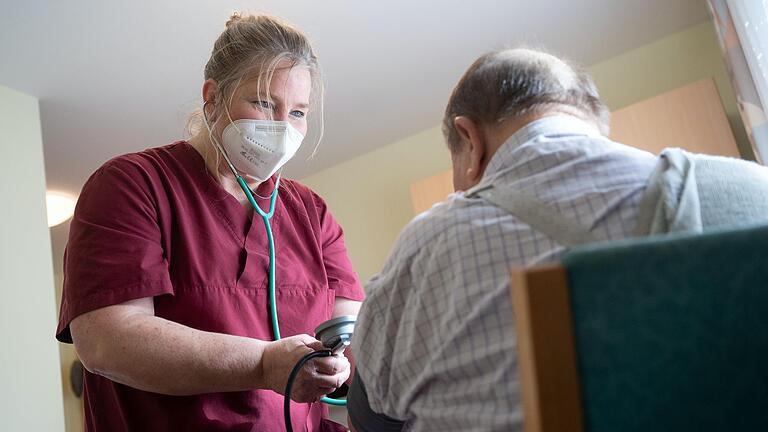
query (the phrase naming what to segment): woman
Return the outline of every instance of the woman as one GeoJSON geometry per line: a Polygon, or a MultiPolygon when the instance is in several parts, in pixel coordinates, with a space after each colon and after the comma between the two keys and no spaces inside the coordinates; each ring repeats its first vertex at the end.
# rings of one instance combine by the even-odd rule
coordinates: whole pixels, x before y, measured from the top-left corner
{"type": "MultiPolygon", "coordinates": [[[[85,367],[85,430],[284,431],[281,394],[293,365],[306,354],[322,347],[311,335],[316,325],[334,316],[356,314],[364,295],[347,256],[342,231],[319,196],[297,182],[279,178],[279,169],[295,152],[307,131],[307,110],[321,106],[319,66],[305,35],[272,17],[234,15],[216,42],[207,66],[202,90],[204,127],[189,140],[112,159],[93,174],[83,188],[71,226],[65,261],[65,281],[57,339],[73,343],[85,367]],[[274,237],[278,330],[272,328],[269,311],[270,237],[274,237]],[[241,189],[236,174],[245,179],[241,189]],[[272,234],[267,236],[266,225],[271,224],[272,234]],[[274,342],[277,330],[283,338],[274,342]]],[[[294,383],[292,414],[294,428],[313,430],[344,430],[327,419],[327,410],[316,400],[347,381],[351,364],[342,356],[311,360],[302,370],[294,383]]]]}

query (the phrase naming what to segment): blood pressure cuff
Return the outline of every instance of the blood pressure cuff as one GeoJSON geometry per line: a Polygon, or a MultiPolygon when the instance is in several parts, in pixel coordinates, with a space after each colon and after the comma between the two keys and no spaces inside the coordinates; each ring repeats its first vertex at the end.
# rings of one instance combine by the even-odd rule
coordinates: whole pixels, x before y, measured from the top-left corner
{"type": "Polygon", "coordinates": [[[394,419],[385,415],[374,412],[370,407],[366,390],[362,380],[356,372],[347,397],[347,408],[350,422],[352,427],[358,432],[399,432],[403,430],[405,425],[404,421],[394,419]]]}

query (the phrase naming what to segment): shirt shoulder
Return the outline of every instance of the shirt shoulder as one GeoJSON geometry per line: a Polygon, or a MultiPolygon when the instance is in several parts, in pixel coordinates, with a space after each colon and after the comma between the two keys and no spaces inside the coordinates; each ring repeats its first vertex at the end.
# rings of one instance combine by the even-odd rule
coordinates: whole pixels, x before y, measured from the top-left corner
{"type": "MultiPolygon", "coordinates": [[[[432,207],[416,216],[405,226],[396,239],[392,250],[393,258],[405,259],[428,253],[434,253],[432,249],[435,245],[448,238],[462,237],[470,237],[482,229],[482,224],[474,223],[485,219],[504,215],[502,210],[479,197],[468,197],[461,191],[448,196],[446,200],[436,203],[432,207]]],[[[443,253],[450,252],[443,249],[443,253]]]]}
{"type": "MultiPolygon", "coordinates": [[[[144,171],[148,173],[154,173],[167,172],[169,168],[174,168],[180,165],[186,165],[188,160],[196,155],[190,154],[195,151],[190,145],[183,141],[179,141],[164,146],[149,148],[141,151],[128,153],[113,157],[104,163],[98,170],[123,170],[129,173],[139,171],[144,171]]],[[[198,155],[200,159],[202,164],[202,158],[198,155]]]]}
{"type": "Polygon", "coordinates": [[[164,179],[188,176],[189,159],[194,156],[189,153],[195,149],[189,148],[184,148],[187,144],[183,142],[178,142],[166,146],[151,148],[138,152],[129,153],[117,156],[107,161],[96,170],[87,181],[85,187],[94,182],[115,182],[147,189],[153,185],[168,184],[164,179]]]}
{"type": "Polygon", "coordinates": [[[284,177],[280,179],[279,192],[280,199],[287,200],[298,203],[305,207],[314,207],[320,205],[325,205],[325,201],[314,191],[308,186],[297,180],[284,177]]]}
{"type": "Polygon", "coordinates": [[[338,223],[332,215],[326,202],[320,195],[309,187],[296,180],[284,178],[280,180],[280,197],[289,208],[296,214],[302,214],[309,218],[312,228],[320,234],[322,233],[321,237],[328,235],[328,231],[340,231],[341,229],[338,223]]]}

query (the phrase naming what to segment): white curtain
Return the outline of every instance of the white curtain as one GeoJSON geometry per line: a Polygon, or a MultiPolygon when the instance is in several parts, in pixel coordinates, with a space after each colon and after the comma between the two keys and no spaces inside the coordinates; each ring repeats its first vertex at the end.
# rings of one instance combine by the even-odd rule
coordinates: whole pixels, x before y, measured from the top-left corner
{"type": "Polygon", "coordinates": [[[708,0],[720,43],[739,105],[741,116],[750,139],[755,155],[762,164],[768,164],[768,0],[708,0]]]}

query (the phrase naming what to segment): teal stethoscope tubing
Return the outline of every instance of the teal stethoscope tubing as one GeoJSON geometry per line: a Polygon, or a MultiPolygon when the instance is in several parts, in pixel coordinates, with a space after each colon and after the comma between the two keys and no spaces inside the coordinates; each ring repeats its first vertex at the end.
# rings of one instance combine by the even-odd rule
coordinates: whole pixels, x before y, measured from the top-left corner
{"type": "MultiPolygon", "coordinates": [[[[268,300],[269,304],[271,326],[275,340],[281,339],[278,321],[275,294],[275,250],[273,234],[269,220],[273,216],[280,182],[279,176],[270,197],[269,211],[265,213],[258,205],[255,201],[253,194],[245,181],[239,174],[235,173],[237,181],[253,208],[262,218],[268,238],[269,250],[268,300]]],[[[344,400],[324,397],[319,400],[327,404],[337,406],[346,406],[348,401],[344,400]]]]}
{"type": "Polygon", "coordinates": [[[268,238],[269,250],[268,300],[269,304],[272,329],[275,341],[281,339],[277,315],[275,296],[275,249],[273,235],[269,220],[273,216],[275,207],[276,199],[278,194],[279,178],[276,182],[275,187],[270,197],[269,211],[266,213],[261,209],[255,201],[253,195],[242,176],[237,175],[237,180],[241,188],[244,192],[249,202],[262,218],[268,238]]]}
{"type": "MultiPolygon", "coordinates": [[[[259,214],[262,218],[268,238],[270,263],[269,261],[269,280],[268,299],[270,311],[270,319],[275,341],[281,339],[280,334],[277,313],[275,295],[275,249],[273,235],[269,221],[274,213],[275,205],[279,187],[280,177],[276,181],[275,187],[270,197],[270,205],[268,213],[263,212],[256,202],[250,189],[245,181],[237,171],[219,142],[213,136],[207,117],[206,105],[211,102],[206,101],[203,106],[203,111],[204,123],[209,133],[209,137],[216,146],[226,161],[230,169],[251,205],[259,214]]],[[[346,406],[346,400],[341,400],[324,397],[320,400],[328,405],[342,406],[346,406]]]]}

